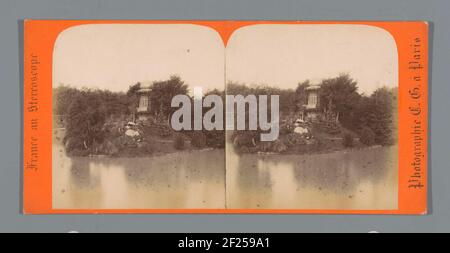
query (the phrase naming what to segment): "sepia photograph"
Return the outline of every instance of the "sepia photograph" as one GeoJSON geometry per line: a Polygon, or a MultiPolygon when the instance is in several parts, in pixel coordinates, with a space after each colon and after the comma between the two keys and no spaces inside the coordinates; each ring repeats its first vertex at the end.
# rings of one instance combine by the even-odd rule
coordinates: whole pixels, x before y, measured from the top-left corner
{"type": "Polygon", "coordinates": [[[172,98],[176,95],[185,95],[192,99],[194,87],[202,87],[205,93],[223,94],[224,88],[224,47],[219,35],[213,30],[206,27],[186,24],[175,25],[117,24],[75,26],[62,32],[58,37],[54,47],[53,62],[53,133],[52,206],[57,209],[160,209],[225,208],[225,135],[223,131],[198,131],[188,130],[176,131],[171,127],[170,118],[176,108],[171,107],[172,98]]]}
{"type": "MultiPolygon", "coordinates": [[[[254,131],[227,131],[227,181],[227,207],[241,209],[286,209],[381,210],[398,209],[398,148],[397,141],[398,69],[397,48],[394,39],[387,31],[372,26],[340,24],[312,25],[285,25],[265,24],[239,28],[231,37],[226,48],[227,70],[227,94],[279,95],[278,138],[270,142],[260,141],[260,127],[254,131]]],[[[251,109],[247,108],[247,114],[251,114],[251,109]]]]}
{"type": "Polygon", "coordinates": [[[393,210],[398,208],[398,55],[395,41],[389,33],[373,26],[342,24],[306,25],[251,25],[237,29],[225,45],[218,33],[209,27],[184,24],[92,24],[72,27],[60,33],[55,43],[53,55],[52,168],[52,206],[56,209],[257,209],[393,210]]]}

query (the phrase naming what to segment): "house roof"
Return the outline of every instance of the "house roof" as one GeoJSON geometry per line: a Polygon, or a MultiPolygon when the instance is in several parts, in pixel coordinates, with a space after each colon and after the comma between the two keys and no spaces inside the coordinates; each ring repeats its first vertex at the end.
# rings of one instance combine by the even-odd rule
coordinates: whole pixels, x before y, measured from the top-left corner
{"type": "Polygon", "coordinates": [[[140,83],[140,87],[138,91],[139,92],[150,92],[152,90],[151,87],[153,83],[149,81],[141,81],[143,82],[138,82],[140,83]]]}
{"type": "Polygon", "coordinates": [[[320,85],[316,84],[312,85],[311,85],[307,87],[306,86],[306,90],[316,90],[320,89],[320,85]]]}

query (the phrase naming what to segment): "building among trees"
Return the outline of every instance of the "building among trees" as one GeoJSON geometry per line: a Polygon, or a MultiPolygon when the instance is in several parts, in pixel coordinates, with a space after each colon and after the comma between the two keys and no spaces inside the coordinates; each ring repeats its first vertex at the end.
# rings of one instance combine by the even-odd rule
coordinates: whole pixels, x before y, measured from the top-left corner
{"type": "Polygon", "coordinates": [[[138,94],[139,98],[138,104],[136,110],[136,116],[138,120],[149,120],[151,117],[151,101],[152,83],[150,82],[139,82],[139,87],[136,92],[138,94]]]}
{"type": "Polygon", "coordinates": [[[319,94],[320,90],[320,85],[315,84],[313,85],[310,84],[305,88],[306,102],[301,108],[302,112],[303,120],[310,119],[308,120],[313,120],[317,118],[321,112],[320,107],[320,98],[319,94]]]}

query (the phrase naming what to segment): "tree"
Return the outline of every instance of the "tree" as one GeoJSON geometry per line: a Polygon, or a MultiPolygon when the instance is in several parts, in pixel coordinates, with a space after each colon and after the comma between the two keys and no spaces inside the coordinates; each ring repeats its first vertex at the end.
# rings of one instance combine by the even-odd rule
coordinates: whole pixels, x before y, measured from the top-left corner
{"type": "Polygon", "coordinates": [[[388,145],[394,143],[396,140],[397,126],[397,88],[391,89],[384,87],[376,90],[369,96],[361,96],[353,115],[354,121],[353,119],[354,124],[351,128],[360,132],[364,129],[369,128],[373,133],[374,139],[374,143],[382,145],[388,145]]]}
{"type": "Polygon", "coordinates": [[[53,113],[59,115],[64,115],[68,113],[68,110],[70,105],[77,93],[80,91],[67,85],[62,84],[56,88],[53,88],[53,95],[52,93],[53,99],[53,113]]]}
{"type": "MultiPolygon", "coordinates": [[[[241,84],[233,82],[229,82],[227,85],[227,89],[226,91],[227,95],[243,95],[244,97],[248,95],[256,95],[257,97],[260,95],[265,95],[269,96],[274,95],[279,95],[279,106],[280,112],[287,113],[294,112],[298,109],[296,103],[297,98],[295,90],[289,89],[282,89],[277,87],[273,87],[266,85],[258,85],[250,87],[246,86],[245,84],[241,84]]],[[[270,105],[268,108],[270,114],[270,105]]]]}
{"type": "Polygon", "coordinates": [[[138,90],[139,90],[141,85],[140,82],[136,83],[136,84],[129,86],[129,88],[126,94],[128,99],[129,108],[130,112],[133,112],[138,106],[139,101],[139,97],[138,90]]]}
{"type": "Polygon", "coordinates": [[[306,80],[300,83],[299,83],[295,91],[295,93],[296,97],[295,102],[297,109],[298,109],[302,110],[307,102],[307,97],[306,88],[311,85],[309,80],[306,80]]]}
{"type": "Polygon", "coordinates": [[[171,102],[173,97],[180,94],[184,95],[188,95],[188,85],[184,83],[179,76],[172,75],[169,80],[163,81],[158,81],[153,83],[152,87],[152,91],[150,97],[150,101],[151,99],[153,105],[151,109],[152,112],[163,117],[167,118],[177,109],[171,107],[171,102]]]}
{"type": "Polygon", "coordinates": [[[394,134],[396,133],[396,121],[393,116],[396,115],[397,107],[397,96],[396,89],[389,89],[384,87],[378,89],[374,91],[370,97],[373,103],[373,109],[376,119],[375,124],[372,124],[372,129],[375,134],[375,142],[382,145],[387,145],[393,143],[395,140],[394,134]]]}
{"type": "Polygon", "coordinates": [[[133,85],[129,86],[129,88],[127,92],[127,96],[134,96],[136,95],[138,90],[139,90],[141,85],[139,81],[138,83],[137,83],[133,85]]]}
{"type": "Polygon", "coordinates": [[[99,144],[103,142],[104,138],[108,133],[108,129],[105,129],[105,124],[110,118],[127,116],[130,113],[129,108],[129,101],[127,96],[121,92],[114,92],[99,90],[83,89],[81,90],[76,90],[70,98],[70,103],[66,112],[66,132],[64,142],[69,153],[74,154],[87,154],[92,153],[92,149],[95,144],[99,144]]]}
{"type": "Polygon", "coordinates": [[[344,125],[351,126],[352,122],[352,113],[354,110],[356,105],[355,101],[359,101],[360,96],[357,91],[357,82],[352,79],[348,74],[342,74],[335,78],[326,79],[322,81],[321,88],[319,93],[321,104],[324,108],[325,112],[329,114],[334,115],[335,119],[344,125]]]}
{"type": "Polygon", "coordinates": [[[88,150],[94,143],[103,141],[103,136],[104,134],[102,130],[105,122],[105,115],[101,101],[95,98],[99,95],[89,91],[80,91],[73,99],[69,107],[67,118],[66,134],[64,140],[68,152],[84,150],[88,150]]]}

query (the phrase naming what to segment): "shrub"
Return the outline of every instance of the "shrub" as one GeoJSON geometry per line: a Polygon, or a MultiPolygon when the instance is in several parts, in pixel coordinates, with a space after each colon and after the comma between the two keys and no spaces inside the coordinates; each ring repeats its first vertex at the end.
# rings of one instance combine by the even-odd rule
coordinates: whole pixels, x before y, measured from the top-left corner
{"type": "Polygon", "coordinates": [[[79,154],[75,151],[82,151],[86,150],[86,147],[84,146],[83,139],[81,138],[75,138],[69,137],[66,135],[63,140],[63,144],[65,145],[66,150],[68,154],[72,154],[76,153],[79,154]]]}
{"type": "Polygon", "coordinates": [[[141,143],[140,147],[140,151],[145,154],[149,154],[153,153],[153,147],[149,142],[145,141],[141,143]]]}
{"type": "Polygon", "coordinates": [[[306,143],[305,138],[302,137],[304,136],[295,133],[291,133],[287,135],[284,141],[286,145],[290,147],[298,145],[305,145],[306,143]]]}
{"type": "Polygon", "coordinates": [[[368,146],[373,145],[375,142],[375,135],[373,131],[369,128],[367,127],[365,127],[361,130],[360,135],[360,142],[368,146]]]}
{"type": "Polygon", "coordinates": [[[137,147],[137,143],[136,142],[133,138],[128,136],[123,135],[113,140],[113,144],[120,150],[127,148],[135,148],[137,147]]]}
{"type": "Polygon", "coordinates": [[[106,140],[105,142],[100,145],[99,149],[99,153],[113,156],[118,154],[119,150],[116,146],[112,141],[106,140]]]}
{"type": "Polygon", "coordinates": [[[91,152],[87,149],[74,149],[76,150],[72,150],[69,154],[71,156],[88,156],[90,153],[91,152]]]}
{"type": "Polygon", "coordinates": [[[287,150],[287,146],[282,142],[280,140],[276,140],[272,142],[271,143],[271,151],[274,152],[281,153],[286,151],[287,150]]]}
{"type": "Polygon", "coordinates": [[[350,133],[346,133],[343,138],[342,143],[344,147],[352,147],[354,146],[354,142],[353,137],[350,133]]]}
{"type": "Polygon", "coordinates": [[[205,147],[206,145],[206,141],[207,139],[204,133],[200,131],[194,131],[191,138],[191,143],[194,147],[201,148],[205,147]]]}
{"type": "Polygon", "coordinates": [[[225,146],[225,131],[219,130],[214,130],[212,131],[207,131],[204,133],[206,137],[206,145],[210,147],[217,148],[224,148],[225,146]]]}
{"type": "Polygon", "coordinates": [[[235,147],[254,147],[256,144],[256,138],[258,134],[256,131],[236,131],[238,132],[234,132],[232,137],[233,143],[235,147]]]}
{"type": "Polygon", "coordinates": [[[177,135],[175,138],[174,144],[174,148],[178,150],[183,150],[185,146],[185,141],[182,135],[177,135]]]}

